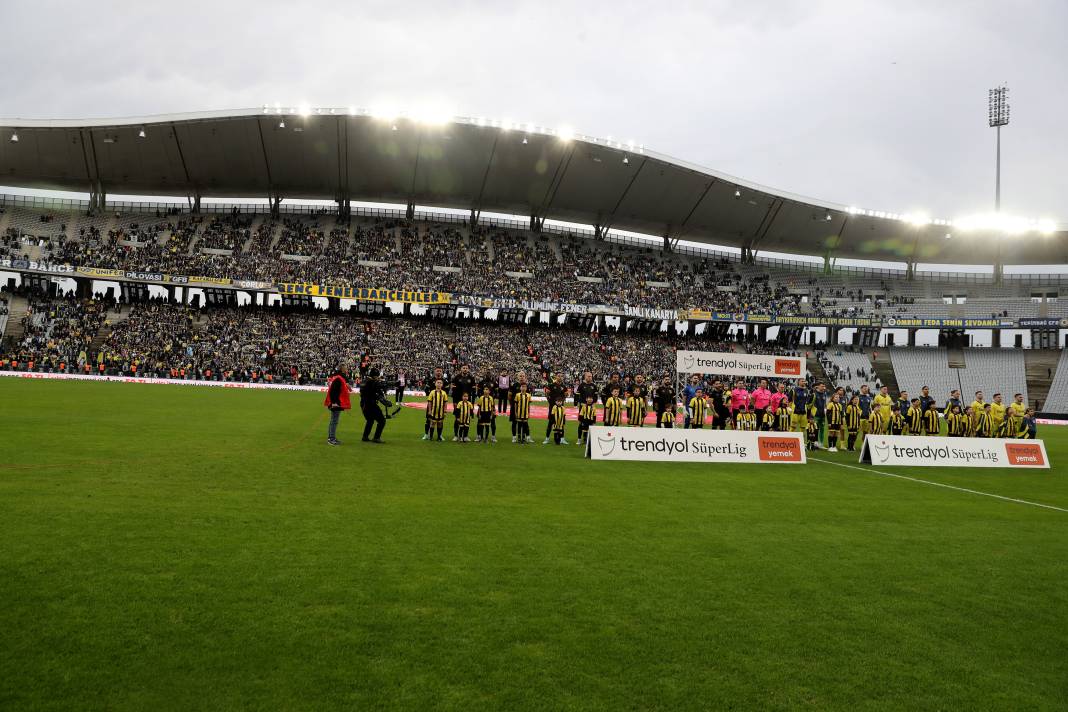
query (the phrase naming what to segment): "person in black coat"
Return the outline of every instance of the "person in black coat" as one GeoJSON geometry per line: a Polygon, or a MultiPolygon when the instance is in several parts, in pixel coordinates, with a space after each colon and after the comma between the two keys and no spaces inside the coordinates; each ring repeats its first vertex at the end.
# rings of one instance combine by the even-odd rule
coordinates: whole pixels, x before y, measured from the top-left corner
{"type": "Polygon", "coordinates": [[[365,418],[365,425],[362,440],[382,443],[381,436],[385,426],[386,417],[379,405],[389,408],[392,404],[385,398],[384,387],[378,369],[370,368],[367,373],[367,378],[361,382],[360,397],[361,409],[365,418]],[[373,425],[375,427],[374,438],[369,438],[373,425]]]}

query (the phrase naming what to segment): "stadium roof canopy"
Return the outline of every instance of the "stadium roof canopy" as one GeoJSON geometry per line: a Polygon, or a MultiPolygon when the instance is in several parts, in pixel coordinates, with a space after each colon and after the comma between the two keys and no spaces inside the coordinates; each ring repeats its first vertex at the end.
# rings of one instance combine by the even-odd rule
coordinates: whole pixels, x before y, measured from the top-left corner
{"type": "Polygon", "coordinates": [[[349,109],[262,109],[92,120],[40,120],[0,119],[0,184],[29,188],[87,191],[92,193],[216,197],[269,197],[387,202],[523,215],[752,250],[876,260],[973,264],[1068,262],[1068,230],[1063,226],[1014,223],[991,230],[989,219],[968,225],[859,209],[775,190],[652,152],[643,146],[523,125],[460,116],[434,123],[349,109]]]}

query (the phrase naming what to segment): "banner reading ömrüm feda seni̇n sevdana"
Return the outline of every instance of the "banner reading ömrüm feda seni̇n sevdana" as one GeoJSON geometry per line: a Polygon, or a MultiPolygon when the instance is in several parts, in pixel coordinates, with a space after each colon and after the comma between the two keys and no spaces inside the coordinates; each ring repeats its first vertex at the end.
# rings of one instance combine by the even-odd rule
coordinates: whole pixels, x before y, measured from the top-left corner
{"type": "Polygon", "coordinates": [[[913,436],[867,435],[864,440],[859,461],[865,464],[895,466],[959,467],[1009,468],[1050,468],[1049,461],[1042,440],[1032,440],[984,438],[954,438],[913,436]]]}
{"type": "Polygon", "coordinates": [[[643,428],[592,426],[589,432],[586,453],[587,457],[594,460],[633,461],[656,461],[726,463],[773,463],[804,464],[806,460],[803,440],[800,433],[755,432],[670,428],[643,428]]]}
{"type": "Polygon", "coordinates": [[[691,373],[748,377],[781,378],[804,378],[804,361],[799,357],[773,356],[679,350],[676,355],[677,369],[678,373],[691,373]]]}

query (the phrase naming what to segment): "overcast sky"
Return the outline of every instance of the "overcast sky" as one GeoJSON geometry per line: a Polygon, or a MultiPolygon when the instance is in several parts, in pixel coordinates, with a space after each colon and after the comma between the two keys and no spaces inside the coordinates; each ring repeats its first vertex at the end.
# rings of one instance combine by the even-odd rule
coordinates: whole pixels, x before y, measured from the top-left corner
{"type": "Polygon", "coordinates": [[[993,209],[994,130],[987,127],[987,90],[1003,81],[1011,87],[1012,123],[1003,133],[1003,210],[1018,215],[1068,220],[1068,4],[1065,0],[959,1],[769,0],[675,3],[589,1],[585,3],[421,2],[232,2],[133,3],[17,3],[4,7],[0,64],[7,69],[0,116],[30,118],[105,117],[258,106],[266,102],[331,106],[447,106],[456,114],[514,120],[643,142],[648,148],[776,188],[840,203],[903,213],[921,209],[941,218],[993,209]]]}

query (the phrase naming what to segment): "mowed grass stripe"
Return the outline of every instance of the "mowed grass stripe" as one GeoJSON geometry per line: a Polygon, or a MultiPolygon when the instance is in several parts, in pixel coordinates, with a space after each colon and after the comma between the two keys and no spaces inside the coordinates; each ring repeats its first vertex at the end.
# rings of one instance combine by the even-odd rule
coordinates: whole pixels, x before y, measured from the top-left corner
{"type": "MultiPolygon", "coordinates": [[[[68,468],[0,469],[0,701],[4,708],[159,709],[445,708],[452,709],[964,708],[1055,709],[1064,706],[1068,653],[1068,547],[1060,513],[911,485],[891,488],[879,477],[847,477],[834,465],[734,467],[589,463],[577,447],[508,444],[506,418],[498,419],[498,445],[421,443],[422,413],[405,412],[387,427],[385,446],[358,444],[359,416],[342,418],[342,448],[325,447],[320,396],[133,385],[0,382],[0,412],[5,413],[0,463],[31,466],[82,463],[68,468]]],[[[1043,429],[1054,470],[1020,477],[1003,471],[937,473],[985,491],[1038,491],[1044,501],[1064,501],[1063,441],[1043,429]]]]}

